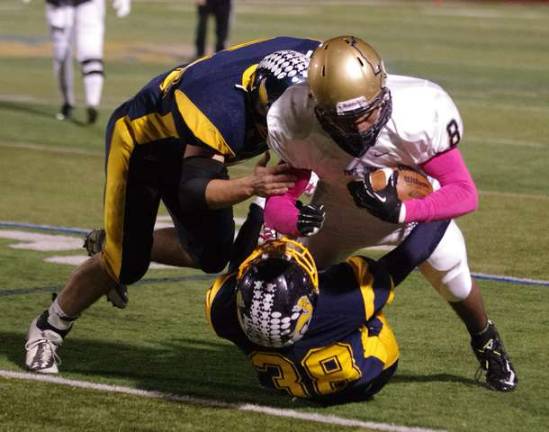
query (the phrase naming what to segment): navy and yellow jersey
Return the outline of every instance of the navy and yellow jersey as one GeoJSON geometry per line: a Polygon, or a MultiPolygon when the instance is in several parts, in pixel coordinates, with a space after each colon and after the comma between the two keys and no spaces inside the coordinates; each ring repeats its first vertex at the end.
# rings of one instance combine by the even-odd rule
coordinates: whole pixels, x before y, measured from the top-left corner
{"type": "Polygon", "coordinates": [[[370,390],[375,387],[378,391],[386,381],[379,382],[384,375],[391,376],[395,369],[399,354],[397,341],[382,312],[382,308],[393,299],[393,286],[390,276],[373,261],[363,257],[353,256],[344,263],[332,266],[319,274],[320,291],[309,328],[303,338],[288,348],[264,348],[249,341],[240,327],[236,313],[235,292],[236,274],[227,274],[218,278],[208,292],[206,298],[206,314],[216,334],[233,342],[249,357],[263,386],[286,392],[295,397],[327,400],[345,395],[356,399],[363,395],[371,396],[370,390]]]}
{"type": "Polygon", "coordinates": [[[201,145],[208,147],[230,159],[239,158],[241,153],[254,152],[248,147],[258,145],[254,125],[250,118],[246,100],[246,91],[253,72],[262,58],[277,50],[292,49],[306,54],[318,46],[319,41],[288,37],[279,37],[261,41],[254,41],[234,46],[208,57],[204,57],[188,65],[177,67],[152,79],[135,97],[126,103],[126,122],[131,126],[132,134],[137,144],[172,138],[180,139],[185,144],[201,145]]]}
{"type": "Polygon", "coordinates": [[[225,156],[230,162],[257,155],[267,147],[259,137],[250,115],[245,91],[258,64],[263,57],[277,50],[290,49],[307,53],[318,46],[318,41],[287,37],[279,37],[267,40],[251,42],[233,47],[185,66],[177,67],[154,78],[133,97],[115,110],[108,123],[106,134],[106,181],[104,203],[104,225],[107,235],[103,253],[107,270],[115,280],[128,284],[138,280],[148,268],[154,223],[160,199],[166,204],[173,218],[179,217],[178,191],[182,156],[187,144],[204,146],[225,156]]]}

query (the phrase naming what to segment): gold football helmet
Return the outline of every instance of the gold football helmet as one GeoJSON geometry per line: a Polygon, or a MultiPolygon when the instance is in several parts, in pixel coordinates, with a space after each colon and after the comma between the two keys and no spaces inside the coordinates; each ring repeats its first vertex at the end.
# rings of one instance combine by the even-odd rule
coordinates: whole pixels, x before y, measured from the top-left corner
{"type": "Polygon", "coordinates": [[[308,80],[312,95],[316,103],[315,112],[319,121],[326,132],[346,151],[356,157],[361,155],[376,142],[379,133],[391,115],[391,96],[386,84],[386,72],[382,59],[372,46],[360,39],[353,36],[339,36],[323,42],[313,53],[308,68],[308,80]],[[359,131],[357,123],[370,115],[377,115],[377,119],[367,131],[359,131]]]}

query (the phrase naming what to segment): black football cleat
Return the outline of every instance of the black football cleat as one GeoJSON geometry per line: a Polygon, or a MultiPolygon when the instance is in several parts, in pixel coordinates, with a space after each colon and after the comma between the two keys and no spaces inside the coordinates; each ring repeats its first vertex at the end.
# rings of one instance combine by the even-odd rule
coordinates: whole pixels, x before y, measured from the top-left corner
{"type": "Polygon", "coordinates": [[[518,381],[517,376],[501,339],[493,322],[489,321],[487,330],[480,337],[472,339],[471,344],[473,350],[480,364],[477,376],[479,378],[485,375],[485,383],[487,387],[493,390],[505,392],[512,391],[516,388],[518,381]]]}
{"type": "Polygon", "coordinates": [[[87,123],[89,124],[95,124],[98,118],[98,112],[96,108],[92,107],[88,107],[87,110],[87,123]]]}
{"type": "Polygon", "coordinates": [[[56,115],[56,119],[60,120],[64,120],[72,118],[72,114],[74,107],[68,103],[64,103],[61,107],[59,111],[56,115]]]}

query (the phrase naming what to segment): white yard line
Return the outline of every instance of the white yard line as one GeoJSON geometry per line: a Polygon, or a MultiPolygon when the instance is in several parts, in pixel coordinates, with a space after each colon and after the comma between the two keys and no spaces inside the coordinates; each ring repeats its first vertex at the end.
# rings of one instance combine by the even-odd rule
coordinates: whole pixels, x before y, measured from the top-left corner
{"type": "Polygon", "coordinates": [[[510,198],[523,199],[532,199],[540,201],[545,201],[549,200],[549,195],[537,194],[527,194],[507,192],[492,191],[480,190],[479,192],[481,195],[490,196],[510,198]]]}
{"type": "Polygon", "coordinates": [[[472,142],[477,143],[481,145],[486,144],[502,146],[511,146],[528,148],[539,149],[549,149],[549,142],[534,141],[530,141],[521,139],[503,138],[493,137],[486,137],[470,136],[466,138],[466,142],[472,142]]]}
{"type": "Polygon", "coordinates": [[[289,418],[326,424],[348,427],[356,427],[388,432],[442,432],[442,430],[436,430],[427,428],[402,426],[393,424],[364,421],[316,413],[306,413],[293,410],[253,404],[241,403],[229,403],[213,399],[199,398],[191,396],[174,394],[151,390],[143,390],[124,386],[104,384],[63,378],[58,376],[44,375],[4,370],[0,369],[0,376],[7,379],[15,379],[48,383],[89,390],[94,390],[109,393],[116,393],[139,397],[191,404],[208,407],[216,407],[241,411],[258,413],[271,416],[289,418]]]}
{"type": "Polygon", "coordinates": [[[86,156],[90,156],[99,157],[103,158],[105,154],[101,151],[94,151],[76,148],[66,147],[57,147],[45,145],[30,143],[12,143],[0,142],[0,148],[10,148],[28,150],[60,154],[70,154],[86,156]]]}

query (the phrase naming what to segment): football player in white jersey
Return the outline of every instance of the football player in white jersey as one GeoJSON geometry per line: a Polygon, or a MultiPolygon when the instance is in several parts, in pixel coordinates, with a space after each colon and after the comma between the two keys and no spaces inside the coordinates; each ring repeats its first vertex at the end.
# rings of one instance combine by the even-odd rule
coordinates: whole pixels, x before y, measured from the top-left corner
{"type": "MultiPolygon", "coordinates": [[[[476,210],[478,203],[478,193],[457,146],[463,134],[462,119],[452,99],[441,87],[424,79],[386,74],[382,59],[369,44],[352,36],[342,36],[325,41],[312,55],[308,70],[308,82],[291,87],[270,107],[267,118],[269,146],[286,162],[305,178],[284,196],[269,198],[265,210],[265,223],[283,234],[297,235],[297,210],[294,202],[301,193],[310,172],[314,171],[320,178],[313,200],[313,205],[324,205],[327,217],[321,230],[305,241],[321,268],[340,261],[360,248],[384,245],[396,246],[405,238],[416,223],[454,218],[476,210]],[[385,189],[374,193],[367,174],[374,168],[410,166],[434,179],[436,191],[424,198],[401,202],[396,193],[397,174],[392,175],[385,189]]],[[[517,386],[517,377],[493,322],[488,320],[479,288],[471,277],[464,239],[456,223],[452,221],[437,248],[420,267],[421,272],[437,291],[446,299],[465,324],[471,336],[472,348],[486,374],[486,383],[489,388],[501,391],[511,391],[517,386]]]]}
{"type": "MultiPolygon", "coordinates": [[[[53,59],[54,73],[57,80],[63,102],[59,112],[56,117],[61,120],[70,118],[75,104],[73,77],[73,44],[76,51],[76,58],[80,65],[83,80],[88,123],[95,123],[98,114],[97,109],[101,99],[104,77],[103,53],[105,18],[105,0],[46,0],[46,17],[53,49],[53,59]]],[[[129,14],[130,10],[131,0],[113,0],[112,4],[119,18],[129,14]]]]}

